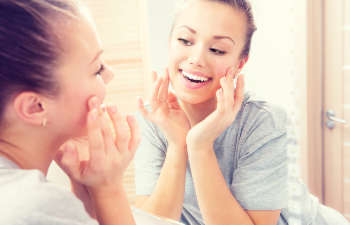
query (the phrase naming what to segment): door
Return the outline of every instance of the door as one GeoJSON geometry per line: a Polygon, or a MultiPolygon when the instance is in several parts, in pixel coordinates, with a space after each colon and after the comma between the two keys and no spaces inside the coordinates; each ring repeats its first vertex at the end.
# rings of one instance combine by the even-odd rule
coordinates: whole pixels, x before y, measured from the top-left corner
{"type": "Polygon", "coordinates": [[[331,0],[323,0],[324,4],[323,8],[324,14],[324,36],[323,43],[324,47],[323,58],[323,85],[324,89],[323,120],[323,141],[324,150],[323,154],[324,192],[324,203],[336,209],[341,212],[350,220],[350,128],[349,124],[350,118],[350,7],[350,0],[341,0],[337,1],[331,0]]]}

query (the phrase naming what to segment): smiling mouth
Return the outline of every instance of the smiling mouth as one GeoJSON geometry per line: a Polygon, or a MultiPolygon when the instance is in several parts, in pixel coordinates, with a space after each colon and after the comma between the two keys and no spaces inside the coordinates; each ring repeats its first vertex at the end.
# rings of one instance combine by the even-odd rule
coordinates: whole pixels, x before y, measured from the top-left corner
{"type": "Polygon", "coordinates": [[[192,74],[184,71],[180,69],[179,71],[185,79],[186,79],[194,83],[204,83],[209,81],[213,79],[212,78],[204,77],[192,74]]]}

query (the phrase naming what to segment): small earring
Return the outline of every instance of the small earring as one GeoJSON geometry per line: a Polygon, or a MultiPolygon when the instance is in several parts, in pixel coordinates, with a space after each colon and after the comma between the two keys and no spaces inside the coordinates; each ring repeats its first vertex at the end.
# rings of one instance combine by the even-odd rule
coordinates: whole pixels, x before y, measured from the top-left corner
{"type": "Polygon", "coordinates": [[[47,123],[47,119],[45,118],[44,118],[41,124],[43,126],[41,127],[46,127],[47,123]]]}

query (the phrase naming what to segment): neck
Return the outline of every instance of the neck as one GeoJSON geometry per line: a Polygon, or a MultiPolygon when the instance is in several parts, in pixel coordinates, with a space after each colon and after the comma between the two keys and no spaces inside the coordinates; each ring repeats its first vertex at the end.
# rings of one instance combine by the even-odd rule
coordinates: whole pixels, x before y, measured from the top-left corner
{"type": "Polygon", "coordinates": [[[192,127],[203,120],[216,109],[216,98],[212,98],[205,102],[196,104],[192,104],[179,100],[182,109],[183,109],[187,116],[192,127]]]}
{"type": "Polygon", "coordinates": [[[62,142],[57,142],[53,141],[49,134],[43,132],[44,129],[36,130],[32,128],[30,132],[22,132],[18,130],[6,132],[6,135],[1,135],[0,140],[0,156],[7,158],[17,164],[20,168],[25,169],[37,169],[41,171],[46,175],[49,167],[56,154],[57,150],[62,142]]]}

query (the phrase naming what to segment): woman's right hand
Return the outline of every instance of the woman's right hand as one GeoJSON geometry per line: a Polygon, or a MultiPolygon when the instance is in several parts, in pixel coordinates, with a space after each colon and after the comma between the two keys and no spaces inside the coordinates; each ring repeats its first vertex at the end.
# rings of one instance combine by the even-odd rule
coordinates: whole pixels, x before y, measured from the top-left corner
{"type": "Polygon", "coordinates": [[[130,116],[125,117],[120,114],[115,106],[107,107],[107,113],[99,107],[98,99],[94,97],[88,101],[90,110],[88,113],[87,120],[88,137],[87,135],[88,149],[89,156],[87,160],[79,159],[78,147],[73,144],[66,145],[56,158],[56,161],[59,165],[68,175],[72,179],[86,186],[92,192],[97,193],[108,194],[103,192],[114,191],[118,188],[122,187],[123,174],[133,157],[136,149],[140,141],[140,131],[134,118],[130,116]],[[110,125],[111,121],[114,128],[115,136],[110,125]]]}
{"type": "Polygon", "coordinates": [[[181,145],[180,147],[186,146],[186,136],[190,128],[190,124],[185,113],[181,108],[177,101],[176,96],[173,94],[168,92],[169,84],[169,74],[167,69],[164,77],[157,76],[156,72],[152,72],[153,78],[153,83],[151,95],[149,101],[151,107],[150,111],[145,108],[143,100],[139,97],[139,110],[145,118],[151,121],[160,127],[160,128],[165,135],[169,144],[181,145]]]}

